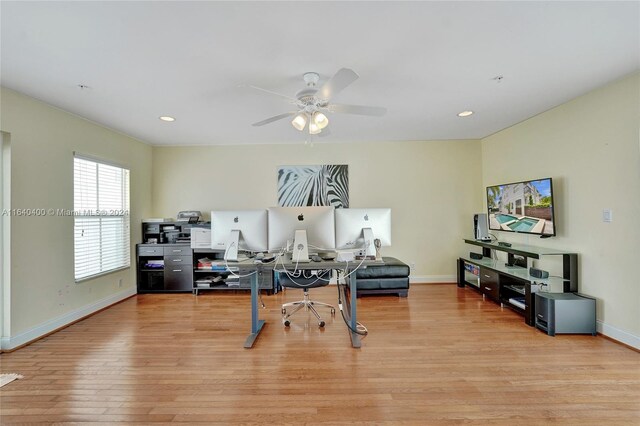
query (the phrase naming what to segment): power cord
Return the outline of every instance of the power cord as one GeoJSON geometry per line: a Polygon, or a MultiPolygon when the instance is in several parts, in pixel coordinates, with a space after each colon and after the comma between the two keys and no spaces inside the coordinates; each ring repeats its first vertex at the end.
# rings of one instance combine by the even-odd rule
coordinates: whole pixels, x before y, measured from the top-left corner
{"type": "MultiPolygon", "coordinates": [[[[352,274],[358,270],[362,265],[366,259],[366,256],[363,256],[360,262],[356,268],[351,271],[347,274],[346,272],[348,268],[348,264],[349,262],[347,260],[345,267],[345,274],[344,278],[346,283],[346,278],[347,278],[352,274]]],[[[365,254],[366,252],[366,251],[370,245],[370,242],[367,242],[367,244],[365,244],[365,254]]]]}
{"type": "Polygon", "coordinates": [[[356,329],[353,329],[350,324],[346,317],[344,312],[342,300],[342,296],[344,295],[345,300],[350,300],[347,294],[347,290],[346,279],[344,280],[344,284],[340,284],[340,278],[338,275],[337,279],[338,295],[338,306],[342,317],[345,324],[349,330],[361,336],[365,336],[368,335],[368,330],[361,322],[356,322],[356,329]]]}
{"type": "MultiPolygon", "coordinates": [[[[296,258],[296,263],[293,272],[288,271],[283,261],[282,263],[282,271],[276,269],[277,265],[277,261],[273,269],[274,271],[279,272],[283,272],[287,274],[288,279],[292,281],[296,285],[302,288],[314,286],[313,285],[324,278],[320,277],[320,272],[316,273],[316,279],[309,283],[305,284],[297,282],[294,278],[306,278],[310,279],[312,277],[306,277],[302,271],[298,269],[300,253],[302,250],[302,248],[298,248],[298,252],[296,258]]],[[[319,270],[317,271],[322,271],[322,274],[326,273],[326,270],[319,270]]]]}
{"type": "Polygon", "coordinates": [[[238,278],[248,277],[252,275],[257,273],[257,270],[245,275],[239,275],[233,272],[230,268],[227,259],[227,255],[229,251],[229,249],[235,245],[235,242],[232,242],[226,250],[225,249],[224,258],[225,266],[229,273],[231,275],[238,278]]]}

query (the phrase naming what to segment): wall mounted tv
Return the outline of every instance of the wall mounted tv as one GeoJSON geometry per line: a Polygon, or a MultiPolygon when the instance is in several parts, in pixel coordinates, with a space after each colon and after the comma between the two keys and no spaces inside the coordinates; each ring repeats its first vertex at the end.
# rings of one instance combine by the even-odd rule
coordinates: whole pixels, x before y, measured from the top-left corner
{"type": "Polygon", "coordinates": [[[551,177],[546,179],[533,180],[487,187],[487,200],[489,229],[521,233],[536,234],[545,237],[556,236],[552,182],[551,177]]]}

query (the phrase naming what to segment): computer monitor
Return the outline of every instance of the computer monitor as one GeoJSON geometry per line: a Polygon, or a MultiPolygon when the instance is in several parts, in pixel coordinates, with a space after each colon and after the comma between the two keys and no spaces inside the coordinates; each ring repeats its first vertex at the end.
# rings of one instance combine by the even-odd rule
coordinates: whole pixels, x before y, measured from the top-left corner
{"type": "Polygon", "coordinates": [[[255,251],[267,251],[267,210],[230,210],[228,211],[211,211],[211,249],[225,249],[225,260],[238,261],[238,250],[255,251]]]}
{"type": "Polygon", "coordinates": [[[288,241],[295,241],[292,250],[292,261],[299,262],[308,262],[309,247],[314,251],[320,251],[335,250],[335,232],[334,207],[328,206],[315,206],[313,207],[275,207],[269,208],[269,218],[268,247],[271,252],[280,251],[286,247],[288,241]]]}
{"type": "Polygon", "coordinates": [[[336,209],[335,213],[336,227],[336,248],[341,249],[345,249],[366,248],[366,256],[375,256],[376,253],[374,240],[379,239],[381,246],[391,246],[391,208],[360,208],[356,209],[350,208],[346,209],[336,209]]]}

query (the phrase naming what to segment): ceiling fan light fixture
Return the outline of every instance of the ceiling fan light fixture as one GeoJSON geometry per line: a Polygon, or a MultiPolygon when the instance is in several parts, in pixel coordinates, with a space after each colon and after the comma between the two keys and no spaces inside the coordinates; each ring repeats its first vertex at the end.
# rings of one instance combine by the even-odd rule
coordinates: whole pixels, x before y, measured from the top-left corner
{"type": "Polygon", "coordinates": [[[305,114],[301,113],[298,113],[294,118],[291,123],[293,127],[300,131],[304,130],[305,127],[307,122],[307,118],[305,114]]]}
{"type": "Polygon", "coordinates": [[[467,111],[463,111],[457,114],[460,117],[466,117],[470,116],[475,113],[474,112],[470,110],[465,110],[467,111]]]}
{"type": "Polygon", "coordinates": [[[315,122],[311,121],[309,124],[309,134],[314,135],[319,134],[322,130],[315,122]]]}
{"type": "Polygon", "coordinates": [[[313,121],[320,129],[324,129],[329,123],[329,121],[326,115],[321,112],[318,111],[313,114],[313,121]]]}

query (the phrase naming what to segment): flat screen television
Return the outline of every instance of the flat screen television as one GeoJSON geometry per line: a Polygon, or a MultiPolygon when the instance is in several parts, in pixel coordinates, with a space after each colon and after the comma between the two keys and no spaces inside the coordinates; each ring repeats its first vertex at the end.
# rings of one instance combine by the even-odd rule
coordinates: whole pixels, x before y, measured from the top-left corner
{"type": "Polygon", "coordinates": [[[556,236],[552,180],[551,178],[540,179],[493,186],[487,187],[487,201],[489,229],[496,230],[540,235],[544,237],[556,236]]]}

